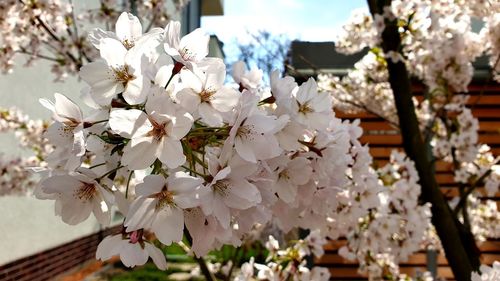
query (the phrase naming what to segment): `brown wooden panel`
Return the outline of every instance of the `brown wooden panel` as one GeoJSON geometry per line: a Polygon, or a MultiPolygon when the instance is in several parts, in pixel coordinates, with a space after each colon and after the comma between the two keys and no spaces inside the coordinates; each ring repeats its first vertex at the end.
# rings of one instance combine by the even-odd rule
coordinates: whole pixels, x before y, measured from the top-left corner
{"type": "MultiPolygon", "coordinates": [[[[331,275],[331,280],[344,280],[349,279],[362,280],[367,277],[361,275],[357,272],[357,268],[350,267],[348,268],[340,268],[334,267],[336,268],[329,268],[331,275]]],[[[422,272],[426,270],[425,267],[401,267],[400,270],[401,273],[407,274],[410,276],[415,276],[418,272],[422,272]]],[[[449,267],[438,267],[437,273],[440,277],[448,279],[452,279],[453,275],[449,267]]]]}
{"type": "MultiPolygon", "coordinates": [[[[373,131],[395,131],[393,130],[399,131],[399,128],[392,125],[387,122],[383,121],[374,121],[364,120],[359,124],[363,129],[365,133],[369,133],[373,131]]],[[[500,121],[480,121],[479,131],[480,133],[485,132],[500,133],[500,121]]]]}
{"type": "MultiPolygon", "coordinates": [[[[459,196],[459,191],[458,187],[443,187],[442,186],[441,191],[447,198],[451,199],[451,198],[459,196]]],[[[482,196],[479,198],[489,198],[491,197],[487,197],[485,188],[481,187],[476,189],[482,196]]],[[[500,200],[500,192],[498,192],[494,195],[494,199],[496,200],[500,200]]],[[[499,246],[499,250],[500,252],[500,248],[499,246]]]]}
{"type": "MultiPolygon", "coordinates": [[[[485,95],[490,93],[497,94],[500,92],[500,87],[496,82],[492,81],[489,82],[485,80],[486,81],[480,81],[472,82],[475,84],[472,84],[468,85],[468,91],[466,94],[473,96],[476,95],[485,95]]],[[[411,86],[412,88],[412,92],[415,93],[423,92],[426,88],[424,85],[416,81],[414,81],[411,86]]]]}
{"type": "MultiPolygon", "coordinates": [[[[488,240],[478,245],[481,251],[484,252],[495,252],[500,255],[500,241],[498,240],[488,240]]],[[[339,240],[329,241],[324,247],[325,251],[336,251],[343,246],[347,245],[347,240],[344,238],[340,238],[339,240]]]]}
{"type": "MultiPolygon", "coordinates": [[[[369,147],[370,155],[371,153],[372,157],[379,161],[383,159],[389,159],[392,150],[403,151],[402,147],[398,146],[390,146],[386,147],[369,147]]],[[[452,168],[452,164],[450,163],[439,161],[438,164],[441,163],[443,164],[438,166],[444,167],[442,168],[451,170],[452,168]]],[[[496,155],[500,155],[500,147],[491,147],[490,149],[493,154],[496,155]]],[[[381,162],[385,163],[388,161],[383,161],[381,162]]]]}
{"type": "Polygon", "coordinates": [[[367,131],[378,130],[400,130],[392,125],[387,122],[383,121],[362,121],[361,120],[360,125],[363,129],[365,133],[367,131]]]}
{"type": "Polygon", "coordinates": [[[490,121],[481,121],[479,125],[480,128],[478,129],[481,131],[493,132],[500,133],[500,122],[490,121]]]}
{"type": "MultiPolygon", "coordinates": [[[[471,105],[500,105],[500,95],[498,95],[498,91],[497,93],[491,93],[480,95],[471,95],[468,100],[466,104],[471,105]]],[[[424,99],[422,95],[418,95],[414,97],[420,102],[424,99]]]]}
{"type": "MultiPolygon", "coordinates": [[[[347,260],[340,256],[336,254],[327,254],[320,258],[321,259],[316,260],[316,264],[323,266],[349,264],[357,264],[357,261],[351,261],[347,260]]],[[[427,262],[427,257],[425,253],[418,253],[409,257],[408,261],[402,261],[399,266],[425,266],[427,262]]],[[[495,261],[500,259],[500,253],[495,254],[481,254],[481,262],[484,264],[491,264],[495,261]]],[[[447,266],[448,264],[446,259],[444,255],[439,255],[437,259],[438,265],[443,266],[447,266]]]]}
{"type": "MultiPolygon", "coordinates": [[[[367,143],[370,145],[399,145],[402,143],[402,139],[400,135],[370,135],[364,134],[360,139],[360,143],[367,143]]],[[[500,145],[500,134],[479,134],[479,143],[485,143],[491,145],[500,145]]]]}
{"type": "MultiPolygon", "coordinates": [[[[480,108],[477,107],[473,108],[472,113],[476,118],[487,118],[500,119],[500,109],[496,108],[480,108]]],[[[336,115],[338,118],[347,119],[354,119],[358,118],[363,120],[364,119],[377,119],[381,121],[383,121],[381,118],[375,115],[367,113],[362,112],[356,113],[347,114],[340,111],[336,111],[336,115]]]]}

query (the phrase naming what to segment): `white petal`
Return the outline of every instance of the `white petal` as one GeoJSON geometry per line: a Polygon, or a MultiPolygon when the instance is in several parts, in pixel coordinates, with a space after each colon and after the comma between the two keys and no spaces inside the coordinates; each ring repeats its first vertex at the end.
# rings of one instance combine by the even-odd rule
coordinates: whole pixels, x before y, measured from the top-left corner
{"type": "MultiPolygon", "coordinates": [[[[59,117],[80,122],[82,121],[83,117],[82,118],[82,113],[79,107],[73,102],[70,99],[63,95],[58,93],[54,93],[55,101],[54,105],[55,107],[55,112],[59,117]]],[[[58,120],[61,121],[66,121],[64,120],[58,120]]]]}
{"type": "Polygon", "coordinates": [[[124,224],[125,227],[127,227],[127,232],[135,231],[141,228],[149,228],[151,223],[154,218],[155,210],[157,199],[140,197],[133,201],[127,214],[124,224]]]}
{"type": "Polygon", "coordinates": [[[161,192],[166,183],[165,179],[163,176],[159,175],[149,175],[144,178],[144,182],[140,184],[138,184],[135,191],[136,191],[136,195],[141,196],[145,196],[145,197],[161,192]]]}
{"type": "Polygon", "coordinates": [[[123,12],[119,17],[116,23],[115,28],[116,34],[120,40],[124,41],[126,39],[132,42],[136,41],[137,39],[141,37],[142,33],[142,27],[140,22],[138,18],[133,15],[129,13],[123,12]]]}
{"type": "Polygon", "coordinates": [[[232,180],[227,195],[224,199],[225,204],[229,207],[236,209],[240,209],[242,210],[247,209],[255,205],[261,201],[261,197],[259,192],[257,188],[252,184],[245,180],[241,180],[237,182],[233,181],[232,180]]]}
{"type": "Polygon", "coordinates": [[[163,252],[159,249],[153,245],[149,243],[145,243],[144,248],[151,258],[157,267],[161,270],[166,270],[167,268],[167,264],[165,256],[163,252]]]}
{"type": "Polygon", "coordinates": [[[132,142],[129,142],[123,151],[122,164],[126,165],[132,170],[141,170],[147,168],[152,165],[157,157],[156,155],[156,151],[159,146],[155,143],[143,142],[139,143],[134,146],[130,146],[132,142]]]}
{"type": "Polygon", "coordinates": [[[123,93],[124,98],[127,103],[133,105],[140,104],[145,102],[149,92],[150,86],[150,82],[148,81],[141,75],[132,80],[128,82],[123,93]]]}
{"type": "Polygon", "coordinates": [[[235,139],[235,149],[240,156],[245,160],[250,162],[255,163],[257,162],[256,158],[255,153],[252,149],[247,142],[242,142],[242,138],[238,137],[236,138],[235,139]]]}
{"type": "Polygon", "coordinates": [[[81,185],[81,182],[69,175],[55,175],[43,180],[40,184],[43,192],[50,194],[56,193],[65,194],[72,194],[77,187],[81,185]]]}
{"type": "Polygon", "coordinates": [[[184,172],[176,172],[174,175],[168,178],[169,182],[168,184],[169,188],[169,190],[175,191],[181,193],[189,193],[194,192],[196,188],[202,184],[202,180],[199,178],[194,177],[184,172]]]}
{"type": "Polygon", "coordinates": [[[115,67],[123,66],[125,62],[125,56],[127,52],[126,48],[125,48],[121,42],[115,39],[109,38],[105,38],[100,40],[100,56],[107,62],[108,66],[115,67]]]}
{"type": "Polygon", "coordinates": [[[121,236],[121,234],[117,234],[119,235],[107,236],[99,243],[99,244],[96,251],[96,259],[102,260],[102,261],[110,259],[111,257],[116,255],[119,254],[119,250],[121,241],[122,241],[121,236]]]}
{"type": "Polygon", "coordinates": [[[95,84],[91,88],[90,95],[94,101],[100,105],[104,106],[108,106],[111,102],[114,97],[119,93],[123,91],[124,87],[122,83],[117,83],[113,80],[103,80],[95,84]]]}
{"type": "Polygon", "coordinates": [[[173,68],[174,66],[171,61],[170,57],[165,55],[166,56],[160,56],[159,60],[160,59],[164,57],[168,57],[169,61],[170,60],[168,64],[163,66],[159,68],[155,76],[154,82],[156,85],[164,87],[166,85],[172,74],[173,68]]]}
{"type": "Polygon", "coordinates": [[[223,124],[223,120],[222,115],[209,104],[205,102],[199,105],[199,113],[202,120],[204,122],[209,126],[214,127],[222,126],[223,124]]]}
{"type": "Polygon", "coordinates": [[[185,87],[190,88],[196,93],[198,94],[202,92],[204,87],[203,80],[199,77],[204,77],[204,75],[201,71],[197,76],[192,70],[185,69],[180,72],[180,77],[182,82],[185,87]]]}
{"type": "Polygon", "coordinates": [[[206,73],[206,77],[204,85],[205,85],[205,89],[217,90],[223,85],[226,75],[226,69],[225,65],[222,60],[223,59],[217,58],[211,58],[209,67],[207,68],[206,73]]]}
{"type": "Polygon", "coordinates": [[[160,242],[166,245],[169,245],[173,242],[178,242],[182,239],[183,235],[184,223],[184,215],[182,210],[174,207],[164,207],[163,209],[157,212],[156,217],[152,225],[151,229],[155,234],[160,242]]]}
{"type": "Polygon", "coordinates": [[[234,79],[237,83],[241,83],[241,79],[244,74],[246,70],[246,66],[244,62],[242,61],[236,61],[232,66],[232,75],[234,79]]]}
{"type": "Polygon", "coordinates": [[[51,111],[52,112],[54,113],[55,111],[55,107],[53,102],[49,100],[44,98],[40,98],[39,101],[40,104],[51,111]]]}
{"type": "Polygon", "coordinates": [[[175,119],[174,125],[170,134],[171,137],[176,139],[180,139],[184,137],[191,129],[193,123],[193,119],[191,115],[187,112],[183,114],[182,115],[178,114],[175,119]]]}
{"type": "Polygon", "coordinates": [[[85,147],[85,138],[83,129],[83,125],[81,125],[80,128],[74,131],[74,135],[73,144],[72,153],[77,156],[82,156],[84,155],[86,150],[85,147]]]}
{"type": "Polygon", "coordinates": [[[45,136],[49,141],[52,144],[60,147],[65,146],[72,145],[73,141],[73,133],[69,130],[67,130],[67,128],[63,123],[57,122],[55,122],[49,126],[44,134],[44,138],[45,136]]]}
{"type": "Polygon", "coordinates": [[[300,185],[306,184],[309,180],[312,173],[312,168],[309,164],[309,161],[305,158],[301,157],[297,157],[292,160],[288,163],[287,168],[289,171],[289,176],[290,178],[295,184],[300,185]]]}
{"type": "Polygon", "coordinates": [[[180,22],[176,21],[170,21],[165,28],[165,32],[166,48],[167,53],[172,56],[173,54],[169,53],[168,48],[177,49],[179,45],[180,37],[180,26],[181,28],[180,22]]]}
{"type": "Polygon", "coordinates": [[[212,106],[219,111],[223,112],[227,112],[235,108],[239,100],[239,93],[235,90],[231,88],[225,86],[221,88],[213,95],[213,99],[211,101],[212,106]]]}
{"type": "MultiPolygon", "coordinates": [[[[155,115],[159,115],[174,116],[176,113],[176,106],[172,100],[166,92],[162,92],[161,94],[156,94],[149,97],[147,101],[145,106],[146,112],[151,115],[154,113],[155,115]]],[[[160,119],[155,121],[161,121],[160,119]]]]}
{"type": "Polygon", "coordinates": [[[77,199],[74,200],[64,200],[61,211],[61,217],[64,222],[70,225],[75,225],[80,223],[84,221],[89,217],[92,210],[92,204],[88,203],[84,203],[77,199]]]}
{"type": "Polygon", "coordinates": [[[122,247],[123,247],[120,253],[120,258],[123,264],[128,267],[133,267],[137,265],[142,265],[146,263],[148,259],[148,253],[144,250],[143,250],[139,244],[140,243],[134,243],[136,244],[126,242],[122,242],[122,247]]]}
{"type": "Polygon", "coordinates": [[[213,181],[211,182],[215,183],[216,181],[224,179],[228,177],[228,176],[231,172],[232,171],[230,166],[228,166],[223,169],[219,171],[218,172],[214,177],[213,181]]]}
{"type": "Polygon", "coordinates": [[[98,222],[102,225],[107,226],[110,224],[111,218],[111,213],[109,208],[105,202],[101,200],[96,200],[97,198],[93,200],[93,212],[98,222]]]}
{"type": "Polygon", "coordinates": [[[201,101],[199,94],[194,91],[190,88],[184,88],[177,93],[176,96],[179,101],[180,104],[188,111],[192,113],[196,110],[201,101]]]}
{"type": "Polygon", "coordinates": [[[313,78],[310,78],[310,79],[301,85],[300,85],[298,90],[296,94],[296,98],[299,103],[303,104],[312,99],[317,95],[317,85],[313,78]]]}
{"type": "Polygon", "coordinates": [[[230,212],[229,208],[225,205],[223,201],[219,199],[214,201],[213,212],[214,215],[220,223],[222,227],[226,229],[229,227],[230,223],[230,212]]]}
{"type": "Polygon", "coordinates": [[[88,41],[97,49],[99,49],[100,45],[100,40],[104,38],[112,38],[117,39],[119,40],[115,33],[114,33],[110,31],[105,31],[99,28],[96,28],[90,32],[87,38],[88,38],[88,41]]]}
{"type": "Polygon", "coordinates": [[[287,203],[291,203],[294,202],[295,198],[297,195],[297,186],[293,185],[288,182],[284,180],[278,180],[276,183],[276,190],[280,199],[287,203]]]}
{"type": "Polygon", "coordinates": [[[96,61],[86,64],[80,68],[79,74],[81,78],[91,86],[103,80],[108,80],[114,76],[112,70],[104,60],[96,60],[96,61]]]}
{"type": "Polygon", "coordinates": [[[190,54],[189,55],[188,61],[196,62],[200,61],[208,55],[208,47],[209,37],[202,29],[198,28],[192,32],[186,35],[180,40],[178,49],[182,51],[183,50],[188,50],[190,54]]]}
{"type": "Polygon", "coordinates": [[[173,169],[178,167],[183,164],[187,160],[183,153],[183,149],[180,141],[175,140],[169,137],[164,137],[162,140],[162,146],[157,147],[161,150],[157,154],[159,160],[170,168],[173,169]]]}
{"type": "Polygon", "coordinates": [[[141,136],[147,134],[152,128],[152,126],[148,119],[148,116],[143,112],[139,110],[135,109],[126,110],[122,109],[115,109],[110,112],[109,123],[112,130],[116,133],[126,138],[132,138],[132,136],[141,136]]]}

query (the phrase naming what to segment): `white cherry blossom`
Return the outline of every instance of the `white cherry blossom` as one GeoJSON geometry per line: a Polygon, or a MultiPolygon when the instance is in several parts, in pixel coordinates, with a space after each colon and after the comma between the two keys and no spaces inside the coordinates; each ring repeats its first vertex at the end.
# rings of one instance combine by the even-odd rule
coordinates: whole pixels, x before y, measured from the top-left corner
{"type": "Polygon", "coordinates": [[[103,187],[96,180],[97,176],[92,171],[80,168],[78,172],[70,172],[66,174],[54,175],[40,182],[40,186],[42,191],[47,194],[52,194],[56,195],[56,204],[60,205],[59,214],[63,221],[71,225],[75,225],[84,221],[93,213],[97,220],[104,225],[109,225],[111,217],[111,211],[110,209],[113,199],[111,192],[103,187]]]}
{"type": "Polygon", "coordinates": [[[141,229],[151,229],[162,243],[166,245],[182,240],[184,225],[184,216],[183,209],[192,208],[199,205],[199,201],[196,194],[196,190],[201,184],[201,179],[192,177],[183,172],[178,172],[166,178],[160,175],[150,175],[145,177],[144,182],[136,186],[136,195],[138,196],[131,205],[127,214],[126,219],[124,224],[129,232],[141,229]]]}
{"type": "Polygon", "coordinates": [[[209,172],[213,179],[207,185],[204,192],[201,205],[203,212],[207,215],[213,214],[224,228],[228,228],[231,220],[231,213],[230,208],[242,210],[252,207],[261,202],[261,197],[257,188],[245,178],[256,171],[255,165],[242,160],[238,156],[234,156],[226,165],[221,165],[217,159],[210,158],[209,172]]]}
{"type": "Polygon", "coordinates": [[[202,29],[198,28],[186,35],[180,38],[180,22],[172,21],[165,27],[165,42],[164,46],[166,53],[170,55],[176,62],[178,62],[192,70],[195,65],[203,60],[208,54],[208,47],[209,37],[202,29]]]}
{"type": "Polygon", "coordinates": [[[146,113],[136,109],[124,110],[126,109],[119,109],[111,111],[109,124],[112,130],[124,137],[131,139],[123,151],[122,163],[132,169],[144,169],[151,165],[157,158],[170,168],[175,168],[181,165],[185,162],[185,158],[180,140],[183,137],[188,133],[193,122],[191,115],[179,108],[179,106],[173,103],[167,95],[159,95],[150,98],[146,104],[146,113]]]}
{"type": "Polygon", "coordinates": [[[119,255],[120,259],[125,266],[132,267],[144,265],[150,256],[157,267],[161,270],[165,270],[167,267],[166,258],[162,251],[149,242],[143,241],[142,236],[142,231],[139,235],[139,231],[135,231],[128,234],[129,238],[124,238],[122,234],[119,234],[105,237],[98,245],[96,253],[96,259],[104,261],[109,259],[114,256],[119,255]]]}
{"type": "Polygon", "coordinates": [[[221,113],[230,111],[238,104],[239,94],[236,90],[223,85],[226,74],[226,69],[224,63],[218,59],[210,62],[206,69],[193,72],[188,70],[181,71],[180,76],[185,88],[179,91],[176,96],[182,106],[190,112],[196,112],[201,118],[203,122],[210,126],[221,126],[223,123],[223,118],[221,113]]]}

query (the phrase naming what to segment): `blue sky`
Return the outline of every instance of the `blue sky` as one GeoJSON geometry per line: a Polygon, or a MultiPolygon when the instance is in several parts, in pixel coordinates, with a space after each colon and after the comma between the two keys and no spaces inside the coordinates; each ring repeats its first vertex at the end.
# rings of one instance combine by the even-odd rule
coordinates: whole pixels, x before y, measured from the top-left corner
{"type": "Polygon", "coordinates": [[[246,38],[246,30],[253,30],[264,29],[277,34],[287,34],[291,40],[298,39],[306,41],[333,41],[335,35],[349,16],[352,10],[361,7],[366,7],[366,0],[224,0],[224,16],[212,16],[202,17],[201,25],[205,30],[211,34],[215,34],[225,43],[234,40],[245,42],[246,38]]]}

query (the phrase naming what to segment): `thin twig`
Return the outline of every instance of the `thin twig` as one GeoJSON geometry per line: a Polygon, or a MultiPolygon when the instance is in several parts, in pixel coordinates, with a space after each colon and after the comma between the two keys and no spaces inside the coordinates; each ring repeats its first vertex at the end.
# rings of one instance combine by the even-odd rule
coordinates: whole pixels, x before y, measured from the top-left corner
{"type": "Polygon", "coordinates": [[[43,55],[37,54],[27,51],[23,48],[23,49],[18,50],[15,52],[28,55],[47,60],[55,62],[59,62],[61,61],[56,58],[50,57],[43,55]]]}

